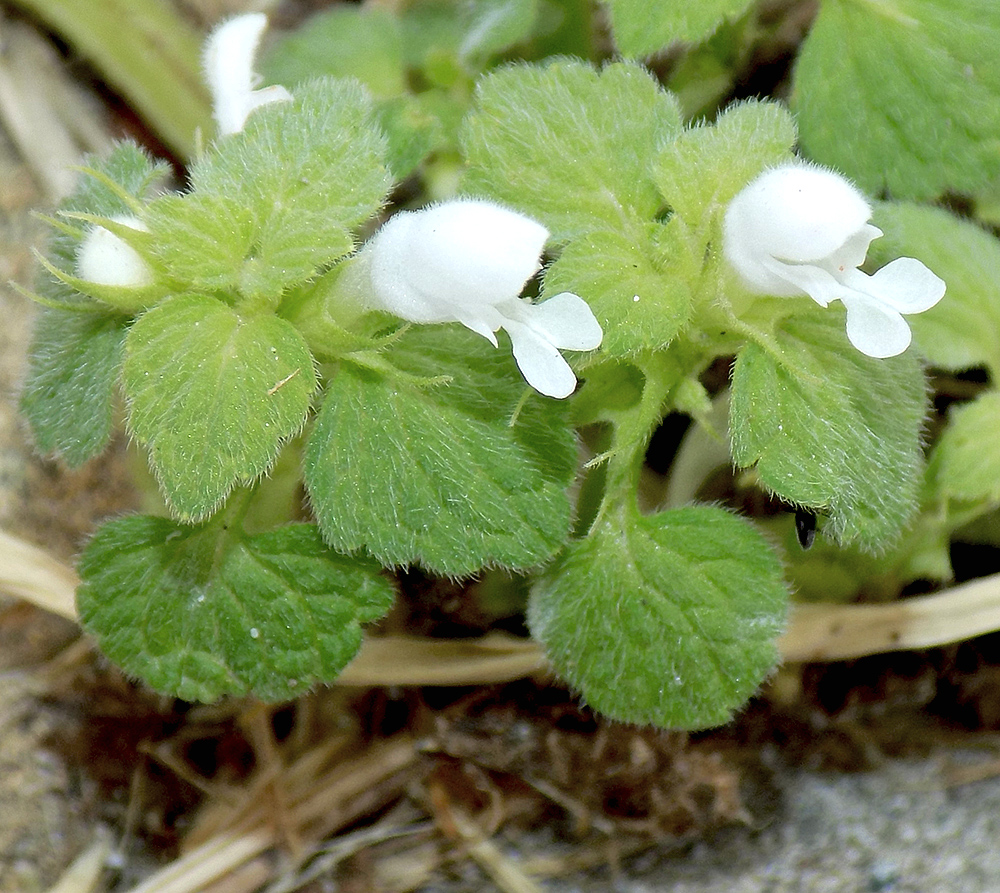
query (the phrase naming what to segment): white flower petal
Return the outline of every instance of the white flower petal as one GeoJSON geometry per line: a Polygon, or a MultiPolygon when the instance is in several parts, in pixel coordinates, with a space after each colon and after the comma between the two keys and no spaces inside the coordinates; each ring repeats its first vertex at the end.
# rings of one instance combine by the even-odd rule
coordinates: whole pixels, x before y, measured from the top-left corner
{"type": "Polygon", "coordinates": [[[570,396],[576,388],[577,379],[569,365],[559,352],[557,348],[526,324],[511,320],[504,323],[504,327],[510,336],[514,358],[522,374],[529,385],[543,395],[560,399],[570,396]]]}
{"type": "Polygon", "coordinates": [[[826,260],[825,266],[834,275],[859,266],[864,263],[871,243],[875,239],[880,237],[884,234],[880,229],[870,224],[866,224],[863,228],[848,238],[841,248],[832,253],[826,260]]]}
{"type": "Polygon", "coordinates": [[[603,331],[587,302],[573,293],[565,292],[554,296],[541,303],[527,305],[527,321],[530,326],[545,337],[553,346],[560,349],[581,350],[593,350],[600,346],[603,339],[603,331]]]}
{"type": "Polygon", "coordinates": [[[255,92],[254,60],[261,37],[267,26],[267,17],[262,13],[249,13],[228,19],[215,28],[207,38],[203,54],[203,64],[207,83],[213,98],[213,112],[220,136],[241,132],[250,113],[261,105],[290,99],[291,95],[283,87],[271,87],[255,92]]]}
{"type": "Polygon", "coordinates": [[[917,313],[925,311],[938,303],[946,292],[946,283],[922,263],[914,258],[902,257],[891,262],[869,277],[860,270],[849,271],[849,276],[845,278],[847,284],[872,296],[900,313],[917,313]]]}
{"type": "Polygon", "coordinates": [[[446,309],[418,289],[413,281],[412,246],[413,240],[412,233],[417,220],[417,213],[403,211],[394,215],[378,230],[359,255],[359,261],[367,263],[370,270],[372,291],[368,301],[373,308],[387,311],[412,322],[425,323],[443,322],[449,319],[446,309]]]}
{"type": "Polygon", "coordinates": [[[824,268],[814,264],[790,264],[770,258],[765,258],[760,266],[772,277],[775,288],[765,292],[777,296],[807,295],[822,307],[827,307],[830,302],[840,298],[845,290],[844,285],[824,268]]]}
{"type": "Polygon", "coordinates": [[[576,294],[563,293],[537,305],[519,297],[527,280],[540,268],[540,256],[549,233],[543,225],[523,215],[487,201],[458,199],[414,212],[400,212],[388,220],[353,260],[348,288],[363,303],[418,323],[458,322],[497,345],[496,332],[503,327],[510,334],[515,358],[528,383],[547,396],[566,397],[575,390],[576,378],[558,349],[593,350],[600,345],[604,334],[589,305],[576,294]]]}
{"type": "Polygon", "coordinates": [[[911,334],[909,326],[900,314],[894,310],[862,295],[853,294],[844,297],[843,301],[847,308],[847,334],[851,344],[861,352],[873,358],[885,358],[895,356],[905,351],[910,344],[911,334]]]}
{"type": "Polygon", "coordinates": [[[938,302],[945,293],[945,283],[916,259],[899,258],[869,277],[859,269],[873,240],[883,233],[868,221],[872,210],[859,191],[837,173],[805,164],[791,164],[763,173],[740,192],[727,207],[723,228],[723,255],[748,287],[759,293],[780,296],[807,294],[823,308],[838,299],[847,306],[847,329],[851,344],[872,357],[890,357],[905,351],[911,341],[910,329],[900,314],[923,312],[938,302]]]}
{"type": "Polygon", "coordinates": [[[460,307],[455,310],[454,314],[448,321],[456,321],[490,341],[495,348],[498,344],[495,332],[507,324],[507,320],[494,307],[478,307],[475,314],[463,313],[460,307]]]}

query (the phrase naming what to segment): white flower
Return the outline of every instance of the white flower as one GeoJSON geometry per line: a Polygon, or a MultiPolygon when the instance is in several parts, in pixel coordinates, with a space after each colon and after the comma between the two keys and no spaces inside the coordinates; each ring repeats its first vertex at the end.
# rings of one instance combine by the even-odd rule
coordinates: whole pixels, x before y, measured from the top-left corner
{"type": "MultiPolygon", "coordinates": [[[[84,236],[77,253],[77,271],[79,278],[99,284],[120,287],[143,287],[153,283],[153,273],[141,256],[121,238],[104,227],[95,226],[84,236]]],[[[148,232],[148,228],[140,219],[127,215],[110,218],[137,231],[148,232]]]]}
{"type": "Polygon", "coordinates": [[[598,348],[604,335],[588,304],[575,294],[561,293],[537,305],[519,297],[524,285],[540,269],[540,256],[549,233],[540,223],[513,211],[483,200],[457,199],[413,212],[397,212],[367,243],[358,258],[370,279],[366,302],[373,308],[385,310],[415,323],[458,322],[497,345],[495,332],[502,328],[509,334],[516,363],[528,383],[543,395],[560,398],[569,396],[577,385],[575,376],[559,349],[588,350],[598,348]]]}
{"type": "Polygon", "coordinates": [[[857,269],[864,261],[871,241],[883,233],[869,222],[872,209],[859,191],[840,175],[817,166],[793,163],[764,172],[733,198],[724,216],[723,254],[742,279],[755,293],[779,296],[807,295],[823,307],[838,299],[847,307],[847,335],[853,346],[870,357],[883,358],[901,354],[910,344],[911,332],[902,314],[923,312],[936,304],[945,294],[945,283],[917,259],[900,257],[870,276],[857,269]]]}
{"type": "Polygon", "coordinates": [[[261,106],[273,102],[291,100],[291,95],[283,86],[272,86],[254,90],[259,78],[253,71],[253,63],[261,37],[267,26],[267,17],[261,13],[251,13],[230,18],[216,27],[207,38],[203,55],[206,80],[213,98],[213,112],[220,136],[236,133],[242,130],[250,113],[261,106]]]}

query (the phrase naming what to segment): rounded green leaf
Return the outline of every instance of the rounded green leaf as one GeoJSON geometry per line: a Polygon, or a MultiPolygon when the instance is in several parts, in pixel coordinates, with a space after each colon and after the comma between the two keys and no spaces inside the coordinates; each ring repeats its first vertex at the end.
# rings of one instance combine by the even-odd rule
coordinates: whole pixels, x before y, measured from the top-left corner
{"type": "Polygon", "coordinates": [[[988,390],[972,402],[955,408],[949,414],[949,424],[944,430],[935,450],[938,485],[945,494],[953,498],[970,501],[1000,502],[1000,446],[997,435],[1000,430],[1000,393],[988,390]]]}
{"type": "Polygon", "coordinates": [[[214,524],[186,528],[164,518],[132,516],[105,523],[88,545],[78,567],[83,582],[76,595],[83,626],[96,638],[103,652],[129,674],[141,678],[158,691],[193,701],[213,701],[225,695],[249,695],[273,702],[304,694],[315,682],[333,682],[361,646],[361,624],[377,620],[391,608],[394,590],[372,562],[340,556],[326,548],[313,525],[290,525],[250,537],[214,524]]]}
{"type": "Polygon", "coordinates": [[[801,303],[801,313],[784,321],[773,338],[780,353],[752,342],[739,352],[733,374],[730,419],[733,462],[744,467],[756,464],[761,483],[790,503],[808,507],[829,515],[825,530],[843,544],[854,543],[877,552],[897,537],[914,512],[922,464],[921,436],[926,410],[925,382],[921,368],[911,352],[889,359],[873,359],[858,352],[846,340],[842,312],[812,307],[806,298],[786,298],[801,303]]]}
{"type": "Polygon", "coordinates": [[[520,569],[542,564],[560,548],[569,531],[570,507],[566,491],[575,470],[576,453],[563,402],[532,397],[519,407],[526,388],[509,353],[493,349],[484,339],[453,327],[429,326],[411,332],[390,356],[397,369],[376,373],[345,363],[329,386],[306,447],[305,478],[313,508],[325,540],[338,551],[365,549],[386,566],[419,565],[442,574],[464,576],[491,565],[520,569]]]}
{"type": "Polygon", "coordinates": [[[636,64],[616,63],[598,71],[579,61],[557,60],[546,66],[516,66],[497,70],[479,82],[474,110],[466,120],[461,141],[469,166],[462,183],[465,193],[492,196],[540,219],[559,241],[593,229],[622,230],[637,221],[652,221],[663,203],[650,174],[651,160],[662,143],[675,137],[682,127],[677,101],[660,87],[646,70],[636,64]]]}
{"type": "Polygon", "coordinates": [[[122,346],[126,331],[124,317],[43,308],[38,316],[29,355],[28,375],[21,396],[20,406],[30,423],[38,448],[44,453],[58,453],[73,468],[102,452],[110,437],[113,424],[114,397],[122,360],[122,346]]]}
{"type": "Polygon", "coordinates": [[[181,295],[169,299],[139,318],[126,337],[123,379],[128,405],[128,430],[149,449],[150,462],[172,511],[182,520],[195,521],[209,516],[235,485],[250,482],[270,469],[284,440],[298,432],[304,423],[317,382],[310,351],[296,329],[287,321],[268,315],[242,316],[232,308],[204,295],[181,295]]]}
{"type": "Polygon", "coordinates": [[[250,298],[262,298],[276,306],[283,290],[306,281],[354,248],[353,230],[379,211],[392,180],[385,163],[386,144],[366,90],[355,81],[325,78],[296,87],[294,101],[271,104],[255,111],[242,131],[217,141],[191,168],[192,192],[182,197],[168,196],[151,205],[149,222],[161,263],[190,290],[228,289],[250,298]]]}
{"type": "Polygon", "coordinates": [[[763,537],[748,522],[715,507],[688,507],[646,517],[636,515],[607,519],[584,540],[571,545],[535,586],[529,602],[528,621],[533,635],[541,641],[557,672],[573,686],[595,710],[619,721],[693,730],[723,724],[750,698],[779,659],[775,641],[783,627],[789,598],[778,559],[763,537]]]}
{"type": "Polygon", "coordinates": [[[824,0],[796,65],[792,101],[804,151],[809,157],[842,170],[873,196],[887,192],[897,198],[933,198],[948,190],[976,192],[997,179],[997,155],[1000,143],[1000,6],[993,0],[895,0],[891,2],[824,0]]]}
{"type": "Polygon", "coordinates": [[[710,36],[725,18],[732,18],[742,13],[752,5],[752,0],[698,0],[694,2],[664,2],[660,0],[606,0],[611,13],[612,28],[616,44],[623,55],[635,57],[649,55],[680,41],[689,42],[700,41],[710,36]]]}

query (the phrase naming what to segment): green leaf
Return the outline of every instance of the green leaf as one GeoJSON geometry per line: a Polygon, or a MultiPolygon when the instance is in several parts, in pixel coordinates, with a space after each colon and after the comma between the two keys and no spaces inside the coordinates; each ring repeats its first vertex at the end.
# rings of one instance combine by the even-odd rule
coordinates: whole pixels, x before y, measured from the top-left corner
{"type": "Polygon", "coordinates": [[[699,0],[695,2],[666,3],[661,0],[606,0],[611,13],[612,29],[616,44],[623,55],[634,57],[649,55],[676,42],[697,42],[709,37],[724,19],[739,16],[752,5],[752,0],[699,0]]]}
{"type": "Polygon", "coordinates": [[[566,490],[576,466],[574,439],[565,418],[565,404],[532,396],[519,408],[526,389],[507,350],[494,350],[485,340],[456,327],[433,326],[411,330],[386,356],[395,366],[378,373],[345,362],[328,388],[305,453],[305,481],[325,541],[342,553],[364,548],[386,566],[420,565],[438,573],[461,577],[493,564],[513,569],[534,567],[551,557],[565,541],[571,519],[566,490]],[[436,376],[451,376],[449,383],[431,381],[436,376]]]}
{"type": "Polygon", "coordinates": [[[783,322],[770,349],[751,342],[739,352],[733,374],[730,421],[733,460],[741,467],[756,465],[762,484],[789,502],[829,514],[826,531],[843,544],[852,543],[878,551],[895,539],[915,509],[921,464],[921,433],[926,407],[924,375],[912,353],[885,360],[868,358],[853,348],[846,339],[843,314],[830,309],[811,308],[806,299],[798,299],[803,310],[783,322]]]}
{"type": "Polygon", "coordinates": [[[1000,145],[1000,6],[992,0],[894,0],[890,3],[825,0],[800,55],[795,71],[793,100],[803,148],[811,158],[844,171],[872,195],[887,191],[897,198],[933,198],[948,190],[974,192],[998,178],[996,160],[1000,145]]]}
{"type": "Polygon", "coordinates": [[[107,158],[89,155],[84,158],[79,181],[75,190],[60,206],[60,210],[106,217],[132,213],[134,209],[126,196],[142,201],[153,186],[170,172],[167,162],[154,162],[146,152],[132,141],[123,141],[115,144],[107,158]]]}
{"type": "Polygon", "coordinates": [[[304,693],[316,682],[332,682],[361,647],[361,624],[379,619],[392,607],[393,590],[372,562],[337,555],[325,547],[313,525],[291,525],[253,536],[215,524],[184,527],[161,517],[131,516],[105,524],[87,546],[78,567],[83,582],[76,595],[83,626],[96,637],[103,652],[129,674],[140,677],[156,690],[191,701],[213,701],[225,695],[249,695],[270,701],[285,700],[304,693]]]}
{"type": "Polygon", "coordinates": [[[636,515],[608,518],[584,540],[571,545],[535,586],[529,603],[528,620],[533,635],[541,641],[558,673],[577,689],[594,709],[616,720],[673,728],[698,729],[722,724],[751,696],[779,659],[774,640],[782,632],[788,599],[779,561],[762,536],[747,522],[715,507],[688,507],[646,517],[636,515]]]}
{"type": "Polygon", "coordinates": [[[462,184],[464,193],[491,196],[541,220],[559,241],[597,230],[623,230],[631,237],[635,223],[652,221],[662,208],[662,200],[650,173],[651,160],[663,143],[673,139],[681,129],[679,107],[671,95],[663,91],[648,72],[636,64],[614,63],[599,72],[579,61],[557,60],[544,67],[514,66],[493,72],[478,83],[476,106],[465,122],[461,139],[469,166],[462,184]]]}
{"type": "Polygon", "coordinates": [[[219,292],[224,299],[233,300],[243,284],[245,259],[254,265],[253,254],[257,225],[252,208],[220,195],[194,193],[183,195],[171,194],[158,199],[149,206],[149,219],[154,235],[155,251],[167,274],[175,282],[178,292],[195,286],[207,292],[219,292]]]}
{"type": "Polygon", "coordinates": [[[946,296],[929,311],[907,317],[919,349],[935,366],[958,371],[981,365],[990,366],[995,379],[1000,371],[1000,244],[994,236],[968,221],[962,220],[942,209],[903,203],[881,203],[876,206],[874,221],[886,234],[872,243],[868,257],[871,265],[880,266],[900,256],[912,256],[922,261],[947,283],[946,296]]]}
{"type": "Polygon", "coordinates": [[[373,216],[381,205],[392,180],[385,164],[386,145],[366,91],[355,81],[323,79],[296,88],[294,101],[269,104],[253,113],[242,132],[222,139],[191,170],[193,192],[184,198],[168,197],[151,205],[149,222],[162,263],[193,290],[233,289],[250,298],[261,298],[275,307],[283,290],[307,280],[354,248],[353,229],[373,216]]]}
{"type": "Polygon", "coordinates": [[[129,409],[128,425],[132,434],[148,447],[151,464],[172,511],[183,521],[196,521],[210,514],[236,484],[249,482],[268,472],[284,440],[301,430],[317,383],[311,354],[298,332],[287,321],[268,315],[244,316],[222,303],[203,296],[183,295],[170,298],[138,319],[127,336],[123,378],[129,409]]]}
{"type": "Polygon", "coordinates": [[[971,403],[954,408],[949,414],[949,424],[944,430],[935,450],[935,463],[938,487],[951,498],[972,501],[1000,502],[1000,445],[996,434],[1000,429],[1000,393],[988,390],[971,403]]]}
{"type": "Polygon", "coordinates": [[[377,110],[378,120],[387,137],[389,166],[397,179],[402,179],[413,173],[421,162],[431,153],[455,142],[454,128],[449,120],[462,114],[454,99],[437,92],[429,92],[415,96],[403,96],[379,103],[377,110]]]}
{"type": "Polygon", "coordinates": [[[283,85],[293,90],[300,84],[321,76],[352,77],[362,82],[376,98],[396,97],[406,91],[402,35],[398,18],[389,9],[369,6],[364,7],[343,6],[332,8],[312,16],[296,30],[284,34],[271,47],[261,62],[261,72],[268,83],[283,85]]]}
{"type": "Polygon", "coordinates": [[[573,240],[545,273],[543,295],[549,297],[564,291],[574,292],[588,300],[605,333],[600,353],[617,357],[633,355],[644,350],[662,348],[669,344],[689,319],[692,300],[689,283],[695,275],[685,266],[686,246],[676,241],[676,227],[650,224],[645,229],[651,234],[641,242],[621,231],[601,230],[584,234],[573,240]],[[658,256],[653,247],[653,229],[666,242],[658,256]]]}
{"type": "Polygon", "coordinates": [[[473,0],[473,2],[461,3],[458,7],[462,33],[458,49],[460,58],[470,69],[478,71],[485,67],[490,59],[530,37],[534,29],[539,10],[538,0],[473,0]]]}
{"type": "Polygon", "coordinates": [[[126,331],[125,318],[44,308],[36,319],[33,339],[29,353],[29,367],[20,405],[30,424],[38,448],[45,453],[57,453],[73,468],[102,452],[110,437],[113,423],[113,400],[122,360],[122,346],[126,331]]]}
{"type": "Polygon", "coordinates": [[[534,29],[538,12],[538,0],[430,0],[408,6],[401,14],[405,57],[409,65],[421,71],[435,85],[449,87],[465,76],[473,75],[483,69],[491,59],[530,37],[534,29]]]}
{"type": "Polygon", "coordinates": [[[652,173],[663,196],[674,212],[694,228],[703,228],[711,213],[723,209],[736,194],[764,169],[790,159],[796,136],[795,122],[784,107],[774,102],[749,101],[733,105],[721,114],[714,124],[700,124],[684,131],[673,141],[665,145],[656,157],[652,173]]]}

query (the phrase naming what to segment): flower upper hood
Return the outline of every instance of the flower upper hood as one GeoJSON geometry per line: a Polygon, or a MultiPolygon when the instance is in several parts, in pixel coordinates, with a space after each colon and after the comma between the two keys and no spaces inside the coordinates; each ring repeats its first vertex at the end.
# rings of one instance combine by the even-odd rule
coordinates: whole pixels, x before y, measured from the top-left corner
{"type": "Polygon", "coordinates": [[[604,335],[588,304],[575,294],[561,293],[537,305],[519,297],[526,283],[540,268],[540,255],[549,234],[545,227],[530,218],[490,202],[471,199],[456,199],[413,212],[400,212],[391,217],[362,250],[358,257],[371,279],[366,303],[416,323],[458,322],[497,345],[495,332],[503,328],[511,338],[515,360],[528,383],[542,394],[561,398],[573,393],[577,380],[559,349],[588,350],[598,348],[604,335]]]}
{"type": "Polygon", "coordinates": [[[236,133],[242,130],[250,113],[260,106],[273,102],[291,100],[291,94],[284,87],[275,85],[255,90],[259,77],[253,72],[253,63],[261,37],[267,26],[267,17],[262,13],[251,13],[233,17],[223,22],[211,32],[204,47],[203,60],[205,75],[213,100],[213,113],[220,136],[236,133]]]}
{"type": "Polygon", "coordinates": [[[766,171],[737,194],[726,210],[723,231],[723,254],[747,286],[757,293],[779,296],[807,295],[823,307],[838,299],[847,307],[847,333],[850,341],[859,351],[876,358],[898,355],[910,345],[911,332],[902,314],[923,312],[936,304],[944,295],[945,283],[918,260],[900,257],[870,276],[857,269],[864,262],[870,243],[883,232],[869,223],[872,209],[862,194],[838,173],[813,165],[793,163],[766,171]]]}

